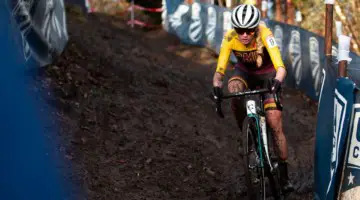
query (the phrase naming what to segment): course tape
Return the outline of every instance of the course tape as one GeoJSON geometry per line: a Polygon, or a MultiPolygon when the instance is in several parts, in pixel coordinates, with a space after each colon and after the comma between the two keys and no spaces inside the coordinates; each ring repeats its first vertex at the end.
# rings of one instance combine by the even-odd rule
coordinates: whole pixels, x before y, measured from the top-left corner
{"type": "Polygon", "coordinates": [[[138,20],[134,19],[136,20],[130,20],[126,23],[129,25],[134,24],[134,25],[138,25],[143,27],[152,28],[157,28],[162,26],[161,24],[155,25],[146,23],[142,21],[138,20]]]}
{"type": "MultiPolygon", "coordinates": [[[[136,5],[131,5],[124,13],[124,14],[127,12],[132,12],[133,10],[137,10],[151,12],[163,13],[163,8],[147,8],[142,6],[136,5]]],[[[130,20],[126,23],[129,25],[134,24],[132,25],[137,25],[142,27],[153,28],[159,28],[163,25],[159,24],[150,24],[143,21],[138,20],[134,19],[135,20],[130,20]]],[[[96,10],[92,7],[90,2],[88,1],[90,0],[85,0],[85,3],[87,10],[88,13],[92,13],[96,10]]],[[[122,13],[121,15],[123,15],[122,13]]]]}
{"type": "MultiPolygon", "coordinates": [[[[161,12],[164,10],[161,8],[146,8],[138,5],[134,5],[134,8],[138,10],[152,12],[161,12]]],[[[129,9],[129,11],[132,10],[132,6],[130,6],[129,9]]]]}

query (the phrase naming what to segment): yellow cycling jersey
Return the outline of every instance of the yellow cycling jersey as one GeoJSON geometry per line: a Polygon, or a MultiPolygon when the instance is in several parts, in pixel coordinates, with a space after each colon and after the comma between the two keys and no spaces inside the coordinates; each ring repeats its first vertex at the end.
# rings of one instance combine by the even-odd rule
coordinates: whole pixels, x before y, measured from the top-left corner
{"type": "Polygon", "coordinates": [[[238,66],[243,69],[249,72],[257,74],[264,70],[268,71],[271,67],[272,71],[275,67],[276,72],[279,67],[285,68],[281,56],[280,51],[277,45],[274,37],[271,31],[264,23],[260,23],[259,28],[259,33],[262,41],[265,47],[263,57],[263,63],[261,67],[257,67],[256,62],[257,56],[256,47],[256,43],[255,38],[247,47],[239,41],[238,35],[234,29],[230,29],[225,35],[223,39],[218,60],[216,71],[222,74],[225,74],[227,64],[230,57],[232,51],[236,57],[238,61],[238,66]]]}

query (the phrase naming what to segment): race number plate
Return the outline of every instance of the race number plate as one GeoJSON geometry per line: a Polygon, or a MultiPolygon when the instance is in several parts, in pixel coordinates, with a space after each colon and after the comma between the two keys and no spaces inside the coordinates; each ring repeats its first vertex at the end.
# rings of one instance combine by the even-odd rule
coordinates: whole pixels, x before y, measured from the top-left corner
{"type": "Polygon", "coordinates": [[[246,106],[248,116],[250,114],[256,114],[256,105],[254,100],[250,100],[248,102],[247,100],[246,106]]]}

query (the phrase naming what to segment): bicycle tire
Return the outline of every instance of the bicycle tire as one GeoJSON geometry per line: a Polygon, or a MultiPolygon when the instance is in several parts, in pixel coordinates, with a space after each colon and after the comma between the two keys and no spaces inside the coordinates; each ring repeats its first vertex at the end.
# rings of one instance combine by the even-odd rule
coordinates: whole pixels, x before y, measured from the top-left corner
{"type": "MultiPolygon", "coordinates": [[[[268,178],[270,187],[272,192],[272,196],[273,196],[275,200],[282,200],[285,198],[282,191],[280,184],[280,172],[278,166],[274,166],[272,167],[275,167],[274,172],[270,172],[270,168],[267,162],[266,170],[267,171],[265,171],[268,178]]],[[[278,150],[275,144],[274,136],[273,133],[270,128],[266,129],[269,130],[268,139],[268,145],[270,152],[270,156],[273,163],[274,164],[275,163],[278,165],[279,158],[278,155],[278,150]]]]}
{"type": "Polygon", "coordinates": [[[245,138],[243,146],[244,148],[244,156],[246,187],[247,185],[247,199],[252,200],[266,200],[266,189],[265,174],[264,167],[260,167],[259,163],[255,163],[254,168],[255,175],[259,183],[255,185],[254,178],[251,174],[253,170],[250,166],[251,165],[250,160],[250,154],[256,155],[259,157],[260,153],[258,147],[255,135],[256,135],[259,127],[256,124],[256,119],[246,116],[243,122],[242,127],[242,133],[245,134],[245,138]],[[253,149],[253,151],[250,150],[253,149]]]}

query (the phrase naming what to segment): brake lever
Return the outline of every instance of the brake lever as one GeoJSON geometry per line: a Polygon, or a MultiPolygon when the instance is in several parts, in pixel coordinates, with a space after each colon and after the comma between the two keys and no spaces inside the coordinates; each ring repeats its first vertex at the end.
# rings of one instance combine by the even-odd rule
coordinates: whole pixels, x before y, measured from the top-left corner
{"type": "Polygon", "coordinates": [[[218,116],[222,118],[224,118],[224,115],[222,111],[221,104],[221,99],[219,100],[220,99],[215,99],[215,96],[212,94],[209,95],[209,96],[212,101],[216,104],[216,106],[215,110],[218,116]]]}
{"type": "Polygon", "coordinates": [[[221,102],[217,102],[216,105],[217,103],[216,109],[216,113],[217,113],[219,117],[224,118],[224,115],[221,108],[221,102]]]}

